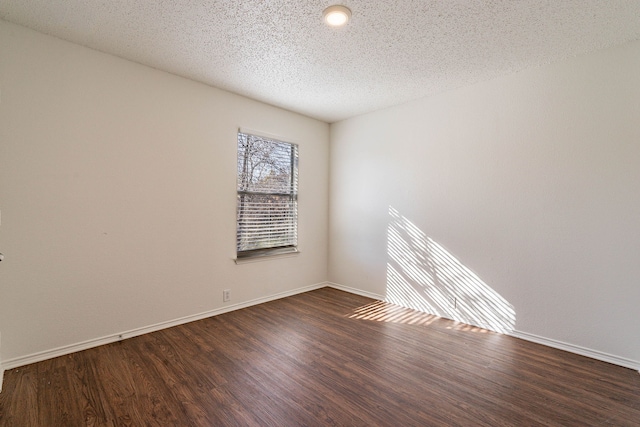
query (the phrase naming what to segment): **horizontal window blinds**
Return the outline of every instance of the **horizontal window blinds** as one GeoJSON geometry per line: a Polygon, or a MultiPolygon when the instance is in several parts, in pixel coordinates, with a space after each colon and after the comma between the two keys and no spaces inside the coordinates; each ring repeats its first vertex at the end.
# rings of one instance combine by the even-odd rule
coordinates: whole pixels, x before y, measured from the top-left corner
{"type": "Polygon", "coordinates": [[[246,133],[238,132],[237,195],[237,251],[238,257],[246,256],[259,251],[297,246],[297,198],[298,176],[298,149],[297,145],[246,133]]]}

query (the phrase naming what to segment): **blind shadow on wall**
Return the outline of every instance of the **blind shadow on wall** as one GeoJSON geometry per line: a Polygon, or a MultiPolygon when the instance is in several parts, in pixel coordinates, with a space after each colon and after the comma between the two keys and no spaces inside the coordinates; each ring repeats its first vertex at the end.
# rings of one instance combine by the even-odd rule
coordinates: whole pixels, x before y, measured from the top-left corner
{"type": "Polygon", "coordinates": [[[516,313],[512,305],[459,260],[393,207],[390,205],[387,235],[387,272],[385,301],[426,313],[501,333],[511,332],[515,329],[516,313]]]}

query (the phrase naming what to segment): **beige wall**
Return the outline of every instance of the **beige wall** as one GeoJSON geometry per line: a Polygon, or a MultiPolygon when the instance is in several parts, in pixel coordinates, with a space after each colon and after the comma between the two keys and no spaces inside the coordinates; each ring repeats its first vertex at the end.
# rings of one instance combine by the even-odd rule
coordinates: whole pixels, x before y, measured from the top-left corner
{"type": "Polygon", "coordinates": [[[549,343],[585,349],[598,356],[614,355],[626,365],[640,367],[640,261],[640,42],[531,70],[337,123],[331,127],[330,190],[330,281],[453,318],[499,326],[510,326],[527,338],[544,338],[549,343]]]}
{"type": "Polygon", "coordinates": [[[0,250],[7,256],[0,266],[0,360],[5,367],[43,352],[223,308],[222,289],[231,289],[234,305],[295,291],[330,280],[344,287],[486,326],[511,326],[529,338],[538,337],[640,367],[639,285],[640,219],[640,124],[640,43],[636,43],[524,72],[331,125],[331,157],[327,124],[43,35],[0,20],[0,250]],[[300,145],[300,255],[238,266],[234,264],[236,129],[241,126],[281,136],[300,145]]]}
{"type": "Polygon", "coordinates": [[[223,307],[222,289],[231,289],[232,305],[267,297],[324,282],[327,276],[328,124],[308,118],[0,21],[0,250],[7,256],[0,266],[0,326],[3,364],[42,352],[223,307]],[[299,256],[241,265],[235,265],[236,131],[241,126],[280,136],[300,145],[299,208],[299,256]]]}

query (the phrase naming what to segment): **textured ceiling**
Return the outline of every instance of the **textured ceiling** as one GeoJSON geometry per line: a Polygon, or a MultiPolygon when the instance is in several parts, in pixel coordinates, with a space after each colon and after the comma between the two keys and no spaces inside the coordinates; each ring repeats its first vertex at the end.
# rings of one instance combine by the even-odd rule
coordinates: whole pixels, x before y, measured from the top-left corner
{"type": "Polygon", "coordinates": [[[346,28],[334,29],[323,25],[322,12],[332,1],[295,0],[0,0],[0,18],[67,40],[323,120],[332,122],[407,101],[600,49],[640,39],[640,0],[361,0],[336,1],[352,9],[352,20],[346,28]]]}

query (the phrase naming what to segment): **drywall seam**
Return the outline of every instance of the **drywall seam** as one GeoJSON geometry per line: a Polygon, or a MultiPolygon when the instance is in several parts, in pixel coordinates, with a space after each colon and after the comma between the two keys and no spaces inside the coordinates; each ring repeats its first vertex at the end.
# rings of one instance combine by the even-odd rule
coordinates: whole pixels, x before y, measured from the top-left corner
{"type": "MultiPolygon", "coordinates": [[[[636,361],[602,352],[563,342],[520,331],[515,330],[507,334],[508,335],[517,338],[576,354],[620,366],[636,370],[640,372],[640,361],[636,361]]],[[[383,301],[386,300],[384,296],[368,292],[331,282],[327,282],[327,286],[355,294],[383,301]]]]}
{"type": "Polygon", "coordinates": [[[6,370],[46,360],[84,350],[134,337],[168,328],[219,315],[228,312],[275,300],[322,288],[328,285],[324,282],[299,288],[293,290],[255,299],[184,317],[122,332],[69,345],[7,360],[2,362],[6,370]]]}

